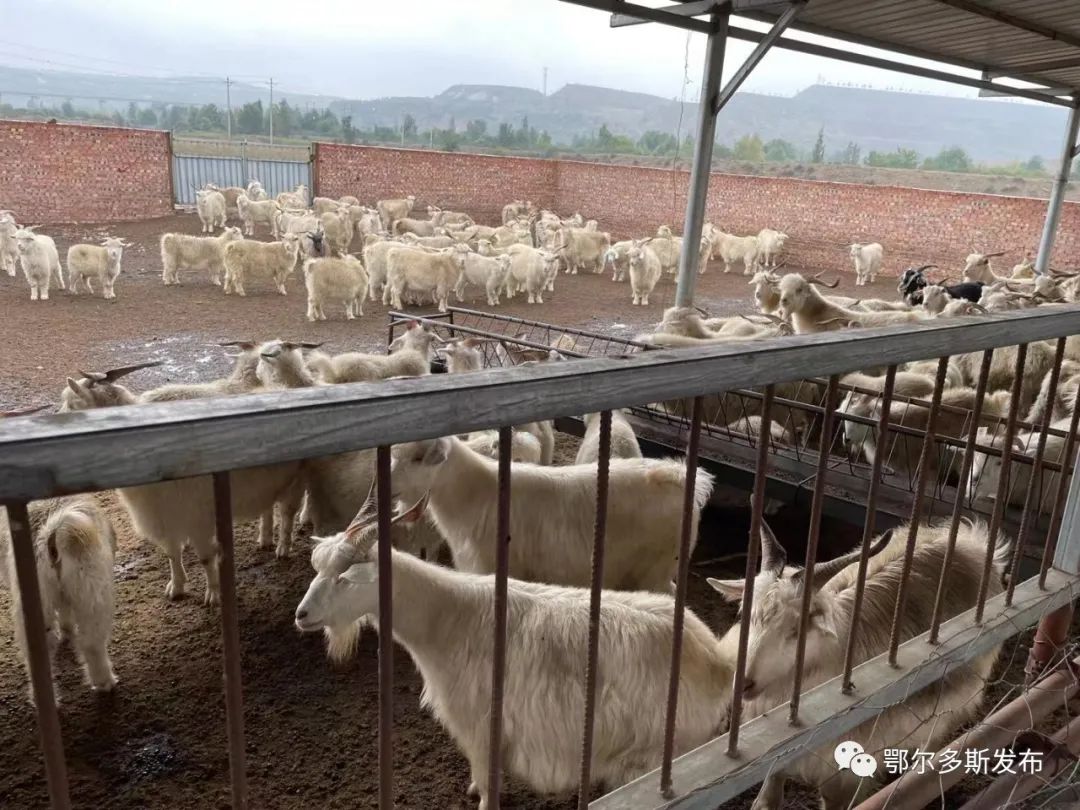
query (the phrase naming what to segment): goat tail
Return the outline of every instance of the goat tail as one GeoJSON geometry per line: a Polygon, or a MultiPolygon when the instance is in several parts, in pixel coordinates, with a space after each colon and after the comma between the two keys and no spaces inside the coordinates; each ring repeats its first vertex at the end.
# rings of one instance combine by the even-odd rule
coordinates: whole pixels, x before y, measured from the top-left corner
{"type": "Polygon", "coordinates": [[[1000,534],[996,541],[993,558],[994,566],[998,573],[1003,587],[1007,587],[1014,546],[1014,542],[1004,534],[1000,534]]]}
{"type": "Polygon", "coordinates": [[[97,507],[91,503],[78,503],[64,506],[52,513],[43,528],[49,561],[58,572],[77,565],[97,552],[106,544],[115,552],[115,537],[108,523],[99,518],[97,507]]]}

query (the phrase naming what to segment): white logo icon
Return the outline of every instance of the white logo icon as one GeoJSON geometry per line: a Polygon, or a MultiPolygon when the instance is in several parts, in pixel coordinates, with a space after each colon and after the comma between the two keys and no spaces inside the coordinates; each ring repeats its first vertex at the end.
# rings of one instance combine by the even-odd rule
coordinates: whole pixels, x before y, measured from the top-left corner
{"type": "Polygon", "coordinates": [[[852,758],[865,752],[862,745],[854,741],[846,741],[838,744],[834,751],[834,758],[840,770],[849,769],[852,758]]]}
{"type": "Polygon", "coordinates": [[[863,753],[852,757],[850,764],[850,768],[853,774],[861,778],[872,777],[875,773],[878,766],[876,759],[870,754],[863,753]]]}
{"type": "Polygon", "coordinates": [[[854,741],[846,741],[838,744],[834,751],[834,758],[840,770],[850,769],[855,776],[862,778],[873,776],[876,772],[878,764],[875,758],[871,754],[866,754],[862,745],[854,741]]]}

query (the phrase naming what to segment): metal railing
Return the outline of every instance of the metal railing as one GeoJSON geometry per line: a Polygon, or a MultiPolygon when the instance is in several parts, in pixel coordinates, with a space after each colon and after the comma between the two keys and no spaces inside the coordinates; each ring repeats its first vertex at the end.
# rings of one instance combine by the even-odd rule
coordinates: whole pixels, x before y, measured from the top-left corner
{"type": "MultiPolygon", "coordinates": [[[[491,740],[502,741],[501,708],[505,655],[511,462],[510,425],[676,399],[691,398],[681,552],[675,594],[675,621],[665,739],[660,768],[591,803],[596,808],[713,808],[815,747],[819,747],[898,702],[1076,598],[1080,584],[1080,522],[1076,515],[1080,486],[1059,475],[1051,529],[1045,538],[1040,575],[990,599],[984,586],[974,609],[946,620],[937,604],[931,631],[902,643],[894,628],[888,656],[859,664],[848,649],[842,676],[803,693],[797,673],[786,723],[769,714],[740,725],[750,604],[744,604],[730,732],[676,759],[673,744],[682,620],[686,601],[690,518],[705,397],[719,390],[763,387],[754,484],[753,527],[760,527],[770,456],[768,440],[777,384],[809,377],[825,377],[827,391],[835,393],[839,374],[871,366],[886,366],[891,378],[900,363],[1056,338],[1077,332],[1080,321],[1076,307],[1029,313],[1013,313],[892,328],[837,332],[693,350],[661,350],[486,371],[164,404],[146,404],[0,422],[0,499],[9,509],[16,566],[29,642],[29,660],[53,808],[70,806],[26,509],[28,501],[57,494],[129,486],[200,475],[213,475],[220,553],[228,743],[234,808],[247,806],[229,478],[229,470],[378,447],[376,478],[379,508],[380,808],[392,808],[391,720],[390,445],[500,426],[500,441],[491,740]]],[[[588,798],[594,713],[605,525],[600,509],[595,528],[588,656],[583,672],[588,688],[583,734],[580,807],[588,798]]],[[[809,582],[815,565],[821,506],[829,469],[819,455],[806,564],[809,582]]],[[[494,744],[489,765],[489,808],[498,807],[502,746],[494,744]]],[[[861,548],[859,588],[864,581],[875,514],[872,496],[861,548]]],[[[923,504],[915,499],[905,558],[910,565],[923,504]]],[[[598,465],[598,504],[606,497],[606,451],[598,465]]],[[[747,562],[747,581],[756,575],[757,549],[751,542],[747,562]]],[[[806,632],[806,603],[804,599],[798,661],[802,661],[806,632]]],[[[825,436],[837,415],[829,405],[822,415],[825,436]]],[[[601,421],[601,447],[609,447],[610,419],[601,421]]],[[[884,439],[890,411],[886,407],[875,429],[884,439]]],[[[930,408],[938,411],[943,376],[940,372],[930,408]]],[[[954,542],[959,512],[953,509],[950,544],[954,542]]],[[[859,626],[859,608],[855,607],[848,636],[859,626]]],[[[932,441],[930,429],[923,440],[923,459],[932,441]]]]}

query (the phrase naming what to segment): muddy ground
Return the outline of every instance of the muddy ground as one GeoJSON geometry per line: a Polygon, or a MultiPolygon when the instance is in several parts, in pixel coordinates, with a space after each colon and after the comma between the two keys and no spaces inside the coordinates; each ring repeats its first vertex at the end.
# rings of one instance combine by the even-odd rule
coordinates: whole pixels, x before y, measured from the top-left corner
{"type": "MultiPolygon", "coordinates": [[[[94,696],[84,685],[71,648],[63,646],[58,657],[61,716],[73,801],[79,808],[229,807],[219,613],[192,596],[174,604],[163,599],[168,570],[163,555],[135,537],[126,515],[111,492],[98,496],[118,528],[117,611],[111,654],[121,684],[111,696],[94,696]]],[[[51,301],[31,305],[24,280],[0,277],[1,407],[54,402],[66,375],[149,359],[166,361],[129,379],[136,391],[166,382],[212,379],[229,365],[216,341],[278,337],[325,341],[333,352],[385,346],[386,308],[372,304],[358,322],[307,323],[302,285],[294,276],[285,297],[252,283],[246,299],[227,298],[201,274],[188,273],[180,289],[161,286],[157,238],[167,230],[198,231],[193,215],[111,227],[107,230],[130,240],[116,302],[55,292],[51,301]]],[[[307,558],[308,540],[302,535],[292,559],[280,560],[256,548],[253,525],[238,527],[236,554],[251,808],[375,808],[377,797],[377,637],[366,632],[353,662],[335,667],[325,659],[321,637],[297,634],[291,616],[312,575],[307,558]]],[[[401,808],[469,808],[467,766],[450,739],[419,705],[421,682],[404,650],[395,653],[395,798],[401,808]]],[[[0,591],[0,776],[0,808],[37,808],[47,804],[35,719],[12,638],[6,591],[0,591]]],[[[502,313],[629,336],[657,319],[674,298],[674,284],[664,280],[647,308],[631,307],[628,287],[599,276],[561,277],[549,304],[503,306],[502,313]]],[[[707,514],[690,579],[689,605],[720,632],[734,621],[733,611],[713,596],[703,577],[738,575],[742,561],[706,562],[744,547],[749,518],[744,508],[707,514]]],[[[699,281],[699,302],[717,314],[750,310],[749,290],[742,275],[722,276],[715,267],[699,281]]],[[[771,522],[795,559],[801,555],[807,526],[804,509],[787,508],[771,522]]],[[[1004,652],[1001,677],[991,688],[992,703],[1022,680],[1025,638],[1004,652]]],[[[533,810],[574,807],[573,799],[545,799],[511,782],[503,807],[533,810]]],[[[824,533],[827,554],[838,554],[857,539],[857,528],[829,522],[824,533]]],[[[98,238],[106,229],[82,225],[54,231],[62,256],[71,242],[98,238]]],[[[202,569],[190,558],[190,594],[202,595],[202,569]]],[[[959,806],[975,785],[951,791],[944,806],[959,806]]],[[[789,806],[817,806],[807,794],[793,792],[789,806]]],[[[894,281],[883,280],[871,292],[891,298],[894,281]]],[[[560,437],[560,455],[573,456],[575,439],[560,437]]],[[[851,276],[845,276],[840,290],[854,290],[851,276]]],[[[749,807],[746,796],[726,806],[749,807]]]]}

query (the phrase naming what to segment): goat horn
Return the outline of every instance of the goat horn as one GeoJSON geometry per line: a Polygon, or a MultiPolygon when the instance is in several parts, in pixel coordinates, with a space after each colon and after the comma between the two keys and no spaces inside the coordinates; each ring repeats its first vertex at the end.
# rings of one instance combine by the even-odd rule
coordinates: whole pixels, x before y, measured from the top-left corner
{"type": "Polygon", "coordinates": [[[0,411],[0,419],[5,418],[19,417],[36,413],[46,408],[50,407],[51,403],[46,403],[46,404],[24,408],[5,411],[0,411]]]}
{"type": "Polygon", "coordinates": [[[315,349],[321,347],[326,341],[322,341],[317,343],[310,342],[306,342],[301,341],[297,345],[305,349],[315,349]]]}
{"type": "Polygon", "coordinates": [[[234,341],[228,341],[220,342],[216,345],[223,347],[238,346],[242,347],[245,346],[253,346],[256,344],[252,341],[247,341],[238,340],[234,341]]]}
{"type": "Polygon", "coordinates": [[[710,314],[705,308],[695,305],[692,307],[699,312],[703,316],[707,318],[710,317],[710,314]]]}
{"type": "Polygon", "coordinates": [[[935,264],[928,264],[914,268],[917,272],[922,272],[929,269],[938,269],[939,266],[935,264]]]}
{"type": "Polygon", "coordinates": [[[827,288],[834,289],[839,285],[839,279],[834,280],[831,284],[820,280],[815,276],[809,280],[810,285],[811,284],[822,286],[827,288]]]}
{"type": "MultiPolygon", "coordinates": [[[[765,520],[763,515],[760,520],[759,537],[761,548],[761,571],[773,573],[778,575],[783,569],[786,564],[786,552],[765,520]]],[[[750,501],[751,509],[754,509],[754,499],[751,494],[750,501]]]]}
{"type": "Polygon", "coordinates": [[[992,252],[983,254],[984,258],[988,258],[999,257],[1005,255],[1006,251],[1001,251],[997,252],[992,252]]]}
{"type": "Polygon", "coordinates": [[[377,478],[373,478],[367,494],[362,503],[356,515],[344,531],[346,538],[351,542],[359,530],[371,523],[377,510],[375,496],[377,485],[377,478]]]}
{"type": "Polygon", "coordinates": [[[121,367],[111,369],[96,375],[92,375],[81,372],[87,377],[99,381],[112,382],[122,377],[142,369],[160,366],[164,362],[161,360],[157,360],[121,367]]]}
{"type": "MultiPolygon", "coordinates": [[[[861,555],[861,549],[856,549],[847,554],[816,566],[813,573],[812,586],[814,590],[818,590],[837,574],[849,565],[859,560],[861,555]]],[[[870,546],[868,553],[868,559],[874,557],[885,549],[892,540],[893,530],[889,530],[870,546]]]]}

